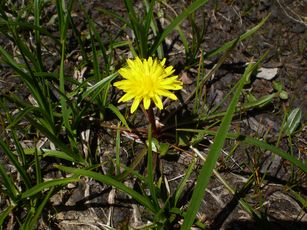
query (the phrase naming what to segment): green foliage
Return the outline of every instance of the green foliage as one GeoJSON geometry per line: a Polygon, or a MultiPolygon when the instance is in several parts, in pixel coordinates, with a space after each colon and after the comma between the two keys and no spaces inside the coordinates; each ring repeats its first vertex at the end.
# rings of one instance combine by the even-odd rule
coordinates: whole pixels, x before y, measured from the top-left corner
{"type": "MultiPolygon", "coordinates": [[[[182,229],[190,229],[192,225],[202,228],[206,226],[195,218],[212,175],[217,176],[224,186],[234,195],[244,193],[244,188],[236,192],[219,174],[215,169],[226,139],[237,140],[239,145],[242,143],[272,152],[286,160],[303,172],[307,173],[307,167],[305,163],[278,147],[279,140],[286,135],[289,139],[289,143],[301,124],[302,111],[297,108],[286,114],[276,146],[257,138],[229,131],[232,121],[252,110],[261,109],[278,99],[287,100],[288,95],[279,82],[273,82],[275,91],[270,94],[257,98],[250,93],[246,96],[247,100],[239,103],[244,87],[250,83],[250,77],[264,60],[266,53],[255,63],[248,64],[241,78],[229,91],[219,104],[212,108],[207,107],[206,101],[202,96],[202,90],[210,78],[215,74],[239,43],[253,36],[267,20],[269,16],[265,17],[260,23],[238,37],[206,52],[201,48],[205,34],[205,25],[197,25],[195,12],[208,2],[207,0],[195,0],[176,16],[171,21],[164,29],[159,28],[156,7],[161,1],[144,1],[144,11],[140,13],[136,11],[133,0],[125,0],[126,16],[104,9],[97,10],[123,23],[116,35],[102,38],[100,26],[81,3],[80,8],[80,17],[84,16],[87,28],[87,36],[82,34],[73,17],[73,10],[77,1],[49,1],[33,0],[21,7],[9,1],[8,6],[2,1],[0,5],[0,34],[13,45],[16,52],[1,44],[0,49],[0,61],[7,66],[20,81],[21,89],[27,92],[31,100],[13,92],[4,95],[0,102],[0,124],[2,132],[0,138],[1,159],[5,155],[6,162],[0,161],[0,177],[1,181],[0,196],[7,201],[0,215],[0,229],[5,228],[11,214],[17,221],[15,228],[24,229],[34,229],[48,207],[52,196],[65,188],[70,183],[78,183],[81,177],[87,177],[121,191],[128,195],[148,212],[150,224],[142,229],[171,229],[183,219],[182,229]],[[169,114],[164,123],[175,120],[175,127],[157,127],[152,122],[144,134],[143,130],[135,127],[136,118],[129,115],[115,103],[116,95],[111,83],[118,77],[117,70],[123,61],[116,52],[117,48],[128,50],[135,56],[143,58],[151,56],[164,57],[165,39],[177,31],[185,49],[185,71],[194,66],[198,67],[196,88],[187,99],[169,114]],[[178,157],[179,148],[188,148],[200,156],[196,147],[206,135],[214,136],[214,140],[200,170],[197,167],[197,157],[193,157],[177,186],[171,191],[167,177],[163,173],[162,159],[178,157]],[[113,129],[115,144],[114,160],[100,162],[99,133],[104,129],[113,129]],[[44,18],[44,8],[55,3],[55,18],[56,33],[49,33],[44,18]],[[137,140],[141,144],[131,143],[132,159],[127,163],[121,159],[122,148],[126,143],[122,133],[137,140]],[[194,104],[193,118],[183,121],[177,120],[181,112],[192,100],[194,104]],[[70,36],[74,37],[81,61],[72,60],[73,53],[70,49],[70,36]],[[192,26],[192,41],[188,39],[180,25],[186,19],[192,26]],[[64,177],[49,178],[43,162],[57,162],[48,166],[64,177]],[[51,69],[45,59],[47,49],[54,50],[55,67],[51,69]],[[200,173],[194,185],[191,199],[187,198],[188,183],[194,177],[193,172],[200,173]],[[217,62],[210,71],[206,72],[203,65],[205,59],[217,57],[217,62]],[[122,40],[122,33],[128,30],[134,35],[133,40],[122,40]],[[77,79],[69,68],[74,67],[81,76],[77,79]],[[26,148],[23,144],[24,139],[31,139],[31,146],[26,148]],[[20,180],[16,182],[16,175],[11,174],[10,167],[15,169],[20,180]],[[201,123],[210,125],[208,129],[197,129],[201,123]],[[90,131],[92,140],[84,138],[83,133],[90,131]],[[175,138],[166,130],[176,128],[175,138]],[[111,164],[107,172],[101,170],[101,166],[111,164]],[[124,183],[129,180],[134,182],[134,189],[124,183]],[[230,100],[226,111],[221,106],[230,100]],[[116,125],[110,125],[109,121],[115,121],[116,125]],[[33,41],[27,41],[30,35],[33,41]],[[209,129],[218,128],[217,132],[209,129]]],[[[251,216],[261,216],[258,212],[240,196],[239,203],[251,216]]],[[[306,208],[306,204],[298,192],[290,190],[306,208]]],[[[246,183],[246,187],[250,186],[255,178],[251,177],[246,183]]]]}
{"type": "Polygon", "coordinates": [[[206,160],[200,171],[195,188],[194,189],[192,197],[190,201],[189,207],[185,216],[185,219],[182,226],[182,229],[190,229],[192,225],[197,212],[200,206],[203,196],[205,190],[208,184],[214,168],[218,159],[220,153],[225,141],[227,134],[229,128],[234,115],[236,106],[239,100],[240,95],[243,88],[249,81],[251,75],[258,66],[260,62],[264,59],[265,55],[255,64],[250,64],[246,69],[235,90],[235,92],[226,112],[226,113],[221,122],[221,124],[217,132],[213,143],[210,149],[206,160]]]}
{"type": "Polygon", "coordinates": [[[296,108],[290,112],[285,123],[284,124],[283,129],[287,136],[291,136],[296,130],[300,124],[301,122],[302,112],[300,108],[296,108]]]}

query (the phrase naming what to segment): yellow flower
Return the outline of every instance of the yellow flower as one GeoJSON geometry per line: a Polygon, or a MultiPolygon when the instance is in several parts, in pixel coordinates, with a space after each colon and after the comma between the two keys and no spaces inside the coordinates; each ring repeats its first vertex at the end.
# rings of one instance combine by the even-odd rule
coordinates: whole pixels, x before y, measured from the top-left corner
{"type": "Polygon", "coordinates": [[[134,99],[130,110],[132,114],[137,108],[143,99],[143,104],[145,109],[149,109],[152,100],[160,110],[164,108],[163,107],[161,96],[167,97],[173,100],[177,100],[177,96],[168,90],[178,90],[182,89],[182,81],[177,80],[178,76],[172,76],[174,70],[172,66],[164,67],[166,59],[164,58],[161,62],[157,60],[153,60],[150,56],[148,59],[141,60],[138,56],[135,60],[128,59],[127,62],[128,66],[121,68],[118,72],[124,79],[120,81],[114,83],[114,86],[124,91],[126,94],[119,99],[119,102],[126,102],[130,100],[134,99]]]}

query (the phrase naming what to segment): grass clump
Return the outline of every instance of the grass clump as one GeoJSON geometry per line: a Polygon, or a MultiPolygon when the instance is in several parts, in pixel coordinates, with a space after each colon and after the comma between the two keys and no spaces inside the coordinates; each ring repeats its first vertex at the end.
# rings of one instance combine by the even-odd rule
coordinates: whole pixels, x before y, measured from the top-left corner
{"type": "MultiPolygon", "coordinates": [[[[241,207],[255,219],[265,219],[259,211],[244,199],[246,189],[256,180],[255,172],[251,172],[250,177],[242,189],[235,190],[216,168],[226,141],[237,141],[234,152],[241,143],[270,152],[288,162],[292,166],[293,176],[307,171],[306,163],[294,156],[292,148],[288,152],[279,147],[280,141],[285,137],[291,147],[292,137],[300,126],[301,113],[298,108],[286,115],[277,141],[270,143],[263,139],[230,130],[234,121],[252,111],[258,110],[275,101],[285,100],[285,90],[277,84],[274,91],[258,99],[252,96],[246,101],[241,101],[247,85],[251,84],[251,79],[268,54],[264,53],[256,62],[250,61],[239,80],[215,107],[209,107],[203,93],[204,87],[227,59],[239,43],[253,36],[267,20],[268,16],[240,36],[214,49],[205,51],[202,47],[204,27],[201,34],[197,34],[198,27],[194,13],[208,1],[195,0],[172,19],[170,23],[161,29],[158,16],[161,10],[157,7],[167,3],[156,1],[143,1],[143,10],[140,14],[131,0],[124,0],[125,11],[123,15],[105,8],[98,8],[99,12],[118,22],[118,31],[106,33],[84,5],[76,1],[35,1],[21,5],[10,1],[0,4],[1,38],[0,54],[1,67],[17,80],[17,90],[10,90],[0,97],[0,123],[2,132],[0,138],[0,192],[1,202],[0,227],[5,228],[33,229],[46,224],[52,226],[52,221],[57,221],[55,215],[58,211],[52,199],[61,193],[68,193],[68,185],[80,184],[86,179],[115,190],[117,194],[124,194],[135,212],[141,208],[144,216],[140,218],[138,228],[147,229],[189,229],[193,226],[203,229],[207,226],[197,215],[213,174],[234,197],[240,194],[238,201],[241,207]],[[167,61],[166,39],[178,32],[184,48],[185,58],[181,69],[197,68],[195,88],[187,95],[183,93],[183,84],[167,61]],[[192,159],[176,186],[170,187],[170,182],[165,173],[164,163],[190,151],[192,159]],[[180,25],[185,19],[192,24],[193,38],[191,42],[180,25]],[[213,142],[204,158],[202,142],[206,136],[213,136],[213,142]],[[204,60],[216,58],[218,62],[207,72],[204,66],[204,60]],[[134,84],[117,81],[119,74],[134,84]],[[123,97],[113,84],[127,93],[123,97]],[[145,120],[140,110],[136,110],[139,105],[143,109],[145,120]],[[81,20],[84,28],[76,23],[81,20]],[[127,58],[129,67],[124,67],[127,58]],[[145,77],[154,77],[151,82],[145,77]],[[118,100],[126,103],[119,105],[118,100]],[[175,100],[170,102],[166,97],[175,100]]],[[[102,226],[113,229],[112,214],[102,226]]],[[[295,189],[289,188],[300,200],[304,200],[295,189]]]]}

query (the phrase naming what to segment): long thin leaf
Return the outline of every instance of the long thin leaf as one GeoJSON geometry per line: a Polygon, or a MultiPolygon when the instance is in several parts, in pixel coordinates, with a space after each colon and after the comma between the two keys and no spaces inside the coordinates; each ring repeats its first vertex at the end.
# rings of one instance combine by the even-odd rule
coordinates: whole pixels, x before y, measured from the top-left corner
{"type": "MultiPolygon", "coordinates": [[[[13,128],[11,131],[12,138],[14,141],[15,147],[18,154],[19,158],[21,160],[21,164],[17,158],[12,160],[11,160],[20,174],[21,177],[26,187],[27,188],[31,187],[31,181],[30,176],[26,171],[28,168],[27,164],[28,165],[26,157],[21,144],[19,141],[18,136],[15,130],[13,128]],[[18,165],[15,165],[16,164],[18,165]]],[[[6,153],[9,154],[11,153],[6,153]]]]}
{"type": "Polygon", "coordinates": [[[151,196],[155,204],[158,205],[158,204],[155,187],[154,182],[154,177],[153,158],[153,153],[152,149],[153,145],[152,141],[152,130],[151,125],[149,125],[148,132],[148,148],[147,153],[148,151],[147,158],[147,179],[151,196]]]}
{"type": "Polygon", "coordinates": [[[182,13],[175,18],[163,31],[160,35],[155,41],[152,47],[151,47],[149,55],[152,55],[157,49],[168,35],[173,31],[174,31],[179,24],[187,17],[196,10],[200,7],[208,2],[208,0],[197,0],[192,3],[186,8],[184,9],[182,13]]]}
{"type": "MultiPolygon", "coordinates": [[[[294,165],[298,167],[306,173],[307,173],[307,164],[302,161],[297,159],[281,149],[273,145],[269,144],[262,140],[257,139],[252,137],[246,136],[239,133],[227,133],[226,138],[230,139],[234,139],[250,145],[253,145],[269,151],[281,157],[286,160],[287,160],[294,165]]],[[[207,130],[187,129],[178,129],[177,131],[193,132],[197,132],[201,135],[211,135],[215,136],[218,134],[214,131],[207,130]]]]}
{"type": "Polygon", "coordinates": [[[252,145],[260,147],[260,148],[268,150],[278,155],[284,159],[287,160],[304,171],[306,174],[307,172],[307,164],[302,161],[304,160],[299,160],[289,154],[290,153],[285,152],[279,148],[276,147],[265,142],[254,138],[249,137],[245,137],[240,135],[236,138],[239,140],[242,140],[247,143],[252,145]]]}
{"type": "Polygon", "coordinates": [[[218,159],[221,150],[224,144],[235,110],[237,104],[242,90],[245,84],[249,81],[249,77],[256,68],[260,62],[263,58],[263,57],[255,64],[251,64],[247,67],[245,72],[240,80],[232,99],[225,115],[218,130],[213,143],[210,147],[206,160],[200,171],[190,202],[182,227],[183,230],[189,230],[193,223],[197,212],[201,204],[204,194],[206,188],[208,184],[214,168],[218,159]]]}
{"type": "MultiPolygon", "coordinates": [[[[39,30],[35,30],[35,35],[36,49],[37,59],[39,64],[40,70],[43,70],[42,56],[41,47],[41,41],[40,32],[39,30]]],[[[35,26],[39,28],[40,26],[40,15],[42,10],[41,9],[41,0],[35,0],[34,3],[34,10],[35,26]]]]}
{"type": "Polygon", "coordinates": [[[73,158],[75,162],[81,163],[85,163],[85,161],[79,154],[75,154],[71,149],[56,136],[53,134],[47,129],[42,125],[35,120],[32,116],[26,116],[27,119],[31,124],[32,125],[46,136],[50,141],[54,143],[56,147],[60,149],[68,155],[73,158]]]}
{"type": "MultiPolygon", "coordinates": [[[[65,70],[65,64],[64,62],[66,58],[66,46],[67,30],[69,22],[69,17],[66,15],[70,14],[72,7],[74,1],[72,0],[67,2],[66,6],[65,1],[61,1],[57,0],[57,7],[59,22],[61,49],[61,58],[59,72],[59,83],[60,97],[61,111],[63,120],[63,124],[66,130],[71,148],[77,157],[79,152],[78,150],[78,144],[76,138],[76,132],[73,128],[70,121],[70,117],[73,113],[72,107],[68,104],[66,96],[65,84],[66,82],[64,68],[65,70]]],[[[82,158],[79,154],[78,158],[82,158]]]]}
{"type": "Polygon", "coordinates": [[[116,134],[116,150],[115,148],[116,152],[116,175],[120,175],[121,171],[120,168],[121,170],[120,163],[120,152],[121,152],[120,150],[121,138],[119,126],[120,124],[119,122],[118,128],[116,134]]]}
{"type": "Polygon", "coordinates": [[[176,189],[175,194],[173,200],[174,198],[174,206],[176,207],[177,204],[183,192],[187,182],[191,175],[194,169],[195,163],[196,165],[196,159],[198,158],[193,158],[192,162],[190,163],[188,168],[184,175],[184,176],[180,182],[176,189]]]}
{"type": "MultiPolygon", "coordinates": [[[[157,36],[159,29],[158,25],[157,24],[156,20],[151,16],[152,18],[150,22],[150,27],[154,36],[157,36]]],[[[163,54],[163,47],[160,45],[157,50],[157,52],[159,59],[163,59],[164,55],[163,54]]],[[[148,3],[148,0],[144,0],[145,8],[146,6],[147,11],[150,11],[150,7],[148,3]]],[[[147,30],[148,32],[148,29],[147,30]]]]}
{"type": "Polygon", "coordinates": [[[102,175],[102,174],[83,169],[80,169],[72,168],[58,165],[55,167],[66,172],[72,173],[78,175],[87,176],[92,178],[102,183],[107,184],[121,190],[132,197],[141,204],[145,206],[148,210],[154,213],[156,212],[156,210],[153,205],[147,197],[142,195],[118,181],[108,176],[102,175]]]}
{"type": "Polygon", "coordinates": [[[107,84],[113,80],[118,76],[118,73],[116,72],[104,78],[98,82],[94,85],[88,88],[86,92],[85,91],[83,95],[82,96],[83,101],[86,97],[91,96],[92,99],[95,99],[100,93],[107,84]]]}
{"type": "Polygon", "coordinates": [[[138,153],[133,161],[129,167],[126,167],[125,171],[120,175],[116,177],[116,180],[120,181],[124,180],[127,176],[133,173],[135,169],[141,162],[146,155],[147,153],[147,148],[144,147],[139,153],[138,151],[138,153]]]}
{"type": "Polygon", "coordinates": [[[7,51],[0,46],[0,54],[1,54],[3,58],[2,60],[8,64],[8,65],[18,73],[20,77],[25,83],[35,99],[42,108],[44,108],[44,103],[42,99],[43,97],[41,91],[40,93],[40,88],[38,84],[34,80],[27,72],[25,72],[23,68],[17,63],[15,61],[7,51]]]}
{"type": "Polygon", "coordinates": [[[147,37],[148,35],[150,26],[153,19],[153,12],[156,1],[157,0],[151,0],[150,3],[150,5],[148,9],[146,7],[146,14],[144,27],[144,31],[146,34],[147,37]]]}
{"type": "Polygon", "coordinates": [[[40,161],[41,163],[41,158],[38,154],[36,150],[34,153],[34,157],[35,171],[35,175],[36,183],[38,184],[42,182],[43,180],[42,175],[42,171],[40,161]]]}
{"type": "Polygon", "coordinates": [[[44,208],[52,195],[54,191],[54,187],[52,187],[48,192],[42,201],[40,202],[39,203],[38,207],[35,208],[35,212],[33,217],[30,219],[30,223],[28,223],[25,227],[26,230],[29,229],[35,229],[35,225],[36,225],[39,219],[44,208]]]}
{"type": "Polygon", "coordinates": [[[0,216],[0,229],[2,229],[3,223],[6,218],[12,211],[16,206],[15,205],[11,205],[5,208],[5,209],[1,211],[0,216]]]}
{"type": "Polygon", "coordinates": [[[33,111],[34,109],[34,107],[27,107],[18,112],[17,113],[14,118],[14,119],[10,121],[8,127],[7,125],[7,129],[9,129],[13,127],[19,123],[23,118],[24,120],[24,116],[29,113],[33,111]]]}
{"type": "Polygon", "coordinates": [[[34,155],[34,154],[36,151],[38,155],[44,157],[42,158],[48,157],[52,157],[67,160],[73,162],[74,162],[74,158],[73,158],[65,152],[57,150],[43,149],[31,148],[27,148],[23,150],[26,155],[34,155]]]}
{"type": "Polygon", "coordinates": [[[132,130],[130,129],[128,124],[126,120],[117,107],[116,107],[112,104],[110,104],[106,107],[109,109],[117,116],[126,128],[130,131],[132,130]]]}
{"type": "MultiPolygon", "coordinates": [[[[27,187],[31,185],[30,180],[26,172],[26,170],[19,162],[17,158],[9,148],[7,144],[1,139],[0,140],[0,146],[5,154],[9,159],[11,163],[15,166],[17,170],[20,174],[21,178],[23,179],[25,184],[27,187]]],[[[17,189],[16,192],[14,188],[16,186],[9,186],[9,188],[14,189],[13,191],[12,189],[12,193],[14,190],[14,194],[16,195],[17,189]]]]}
{"type": "Polygon", "coordinates": [[[254,27],[243,34],[238,38],[237,38],[225,43],[220,47],[209,52],[205,54],[205,58],[207,59],[208,58],[213,57],[223,52],[228,49],[228,48],[232,46],[233,42],[234,42],[237,40],[239,40],[239,42],[245,40],[250,37],[263,26],[263,24],[267,21],[270,16],[270,14],[261,20],[261,22],[254,27]]]}
{"type": "Polygon", "coordinates": [[[295,108],[295,109],[291,111],[287,118],[287,120],[283,127],[285,133],[289,136],[291,136],[297,128],[301,122],[302,112],[300,108],[295,108]]]}
{"type": "Polygon", "coordinates": [[[138,56],[142,58],[146,58],[147,56],[148,36],[146,33],[143,23],[139,18],[133,6],[133,4],[131,0],[124,0],[125,5],[128,12],[128,14],[131,26],[132,29],[136,38],[137,39],[135,39],[138,50],[138,56]]]}
{"type": "Polygon", "coordinates": [[[6,190],[6,194],[14,201],[18,200],[17,199],[18,191],[14,183],[13,179],[9,176],[8,177],[8,173],[3,166],[1,162],[0,165],[0,175],[2,179],[2,182],[6,190]]]}
{"type": "Polygon", "coordinates": [[[70,183],[79,181],[79,178],[73,177],[69,177],[71,178],[55,179],[47,181],[41,183],[36,185],[22,193],[20,197],[23,199],[33,196],[42,191],[46,189],[49,189],[55,186],[62,186],[67,184],[70,183]]]}
{"type": "MultiPolygon", "coordinates": [[[[252,102],[248,102],[236,107],[236,113],[241,114],[245,113],[253,109],[257,108],[261,108],[267,105],[272,102],[274,98],[278,97],[278,93],[274,93],[272,94],[266,95],[262,97],[257,100],[252,102]]],[[[214,113],[209,115],[205,114],[205,115],[199,117],[199,120],[206,121],[211,120],[222,117],[224,116],[226,112],[222,112],[218,113],[214,113]]]]}
{"type": "Polygon", "coordinates": [[[197,86],[190,94],[180,106],[178,106],[176,110],[169,114],[164,121],[165,122],[170,118],[174,116],[177,112],[179,110],[185,106],[191,99],[195,97],[195,95],[198,91],[198,89],[202,89],[206,81],[216,72],[226,59],[229,55],[230,53],[235,47],[238,41],[239,40],[235,40],[232,44],[223,55],[210,71],[202,78],[197,81],[197,86]]]}

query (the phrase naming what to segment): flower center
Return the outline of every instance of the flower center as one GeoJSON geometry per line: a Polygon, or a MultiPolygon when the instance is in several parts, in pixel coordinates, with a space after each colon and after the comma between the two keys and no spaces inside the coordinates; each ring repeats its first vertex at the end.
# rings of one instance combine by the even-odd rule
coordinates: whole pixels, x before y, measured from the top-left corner
{"type": "Polygon", "coordinates": [[[157,79],[154,79],[152,76],[148,75],[144,75],[143,80],[143,84],[139,87],[142,89],[142,93],[145,97],[145,95],[149,97],[153,97],[154,95],[154,93],[157,87],[157,79]]]}

